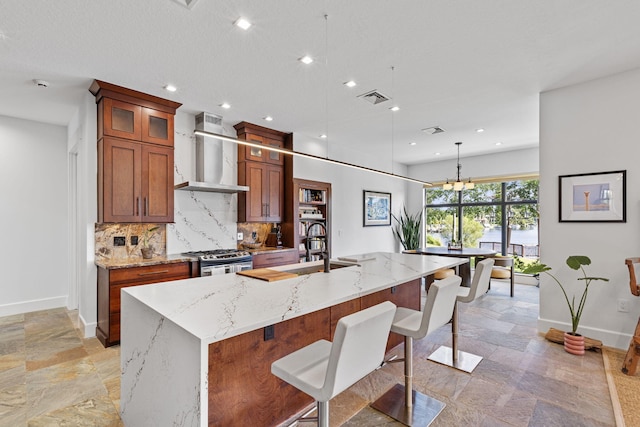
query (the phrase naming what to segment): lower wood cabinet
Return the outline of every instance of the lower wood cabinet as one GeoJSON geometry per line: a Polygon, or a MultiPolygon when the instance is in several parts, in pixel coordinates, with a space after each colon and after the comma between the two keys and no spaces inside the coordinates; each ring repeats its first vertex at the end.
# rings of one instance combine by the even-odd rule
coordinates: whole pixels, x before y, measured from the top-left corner
{"type": "Polygon", "coordinates": [[[287,250],[281,250],[262,252],[253,254],[252,259],[253,268],[264,268],[283,265],[294,264],[299,263],[299,257],[298,250],[294,248],[287,250]]]}
{"type": "Polygon", "coordinates": [[[96,330],[96,336],[105,347],[120,344],[120,290],[125,287],[190,278],[192,269],[190,262],[180,262],[178,263],[162,264],[136,267],[109,269],[98,267],[98,297],[97,312],[98,324],[96,330]]]}
{"type": "MultiPolygon", "coordinates": [[[[278,359],[320,339],[332,340],[339,318],[388,300],[398,305],[419,310],[421,305],[420,278],[386,290],[344,302],[334,306],[221,341],[209,344],[208,407],[208,426],[247,425],[278,426],[313,403],[314,399],[271,374],[271,364],[278,359]]],[[[403,337],[392,333],[387,347],[387,351],[403,341],[403,337]]]]}

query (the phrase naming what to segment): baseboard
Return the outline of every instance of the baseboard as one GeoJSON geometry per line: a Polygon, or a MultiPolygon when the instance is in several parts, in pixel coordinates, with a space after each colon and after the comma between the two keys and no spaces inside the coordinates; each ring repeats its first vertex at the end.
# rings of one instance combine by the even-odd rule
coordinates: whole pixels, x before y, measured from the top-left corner
{"type": "MultiPolygon", "coordinates": [[[[615,331],[610,331],[597,328],[594,328],[579,326],[578,333],[586,337],[599,340],[606,346],[616,348],[622,350],[626,350],[632,337],[630,334],[626,334],[615,331]]],[[[559,322],[546,319],[538,318],[538,331],[544,335],[551,327],[564,331],[570,331],[572,326],[568,323],[559,322]]]]}
{"type": "Polygon", "coordinates": [[[77,325],[80,330],[84,331],[84,338],[92,338],[96,336],[96,332],[97,322],[95,322],[87,323],[83,317],[79,314],[78,317],[78,321],[79,325],[77,325]]]}
{"type": "Polygon", "coordinates": [[[67,296],[61,296],[57,297],[36,300],[26,301],[4,305],[0,305],[0,317],[26,313],[57,308],[66,308],[67,300],[67,296]]]}

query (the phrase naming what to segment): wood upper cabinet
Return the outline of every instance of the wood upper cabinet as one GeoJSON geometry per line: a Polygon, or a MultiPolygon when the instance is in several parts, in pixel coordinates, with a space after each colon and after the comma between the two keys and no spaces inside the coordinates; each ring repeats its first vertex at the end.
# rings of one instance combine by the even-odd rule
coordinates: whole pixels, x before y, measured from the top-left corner
{"type": "MultiPolygon", "coordinates": [[[[238,194],[238,222],[281,222],[283,218],[284,200],[284,158],[282,154],[257,147],[238,145],[238,185],[245,185],[251,187],[248,192],[238,194]]],[[[263,145],[270,145],[284,148],[285,139],[290,138],[288,134],[245,122],[241,122],[235,126],[239,139],[250,141],[263,145]]]]}
{"type": "Polygon", "coordinates": [[[169,223],[174,221],[174,181],[173,177],[174,159],[174,119],[175,111],[181,104],[96,80],[89,90],[95,95],[98,106],[98,222],[136,222],[169,223]]]}
{"type": "Polygon", "coordinates": [[[164,223],[173,221],[173,170],[174,150],[166,147],[153,146],[115,138],[105,137],[98,142],[98,167],[99,175],[98,198],[98,222],[147,222],[164,223]]]}
{"type": "MultiPolygon", "coordinates": [[[[237,136],[239,139],[257,143],[263,145],[274,146],[280,148],[284,148],[284,142],[288,135],[282,132],[260,126],[245,122],[241,122],[234,126],[237,132],[237,136]]],[[[284,157],[282,153],[268,150],[257,147],[238,145],[238,161],[256,161],[279,165],[284,165],[284,157]]]]}
{"type": "Polygon", "coordinates": [[[238,166],[238,185],[246,185],[251,188],[248,192],[239,194],[238,199],[238,222],[280,222],[282,218],[282,214],[284,203],[283,197],[284,191],[284,174],[283,167],[259,162],[241,162],[238,166]]]}

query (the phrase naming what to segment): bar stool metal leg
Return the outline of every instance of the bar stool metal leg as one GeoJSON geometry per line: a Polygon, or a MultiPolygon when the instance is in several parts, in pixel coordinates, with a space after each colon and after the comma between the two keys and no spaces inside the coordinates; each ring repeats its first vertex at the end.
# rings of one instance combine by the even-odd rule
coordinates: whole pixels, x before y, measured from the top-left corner
{"type": "Polygon", "coordinates": [[[480,356],[458,350],[458,303],[456,303],[452,320],[452,347],[441,346],[428,356],[428,360],[430,360],[469,373],[473,372],[473,371],[482,360],[483,358],[480,356]]]}

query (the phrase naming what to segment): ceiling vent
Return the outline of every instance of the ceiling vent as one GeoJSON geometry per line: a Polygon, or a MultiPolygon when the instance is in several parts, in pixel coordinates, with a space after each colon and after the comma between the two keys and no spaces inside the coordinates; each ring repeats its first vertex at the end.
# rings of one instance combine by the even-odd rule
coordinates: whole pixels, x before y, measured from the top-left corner
{"type": "Polygon", "coordinates": [[[358,98],[360,98],[374,105],[376,105],[384,102],[389,100],[390,98],[375,90],[373,90],[366,93],[359,95],[358,98]]]}
{"type": "Polygon", "coordinates": [[[173,0],[177,3],[189,9],[192,9],[198,1],[199,0],[173,0]]]}
{"type": "Polygon", "coordinates": [[[423,129],[422,130],[422,131],[431,135],[445,132],[445,130],[438,126],[433,126],[435,127],[431,127],[423,129]]]}

